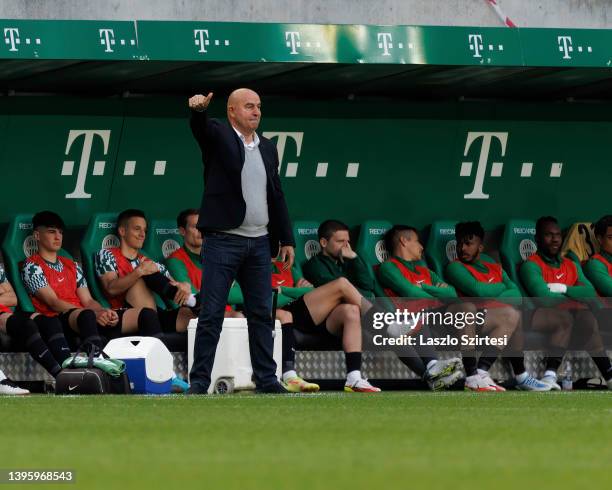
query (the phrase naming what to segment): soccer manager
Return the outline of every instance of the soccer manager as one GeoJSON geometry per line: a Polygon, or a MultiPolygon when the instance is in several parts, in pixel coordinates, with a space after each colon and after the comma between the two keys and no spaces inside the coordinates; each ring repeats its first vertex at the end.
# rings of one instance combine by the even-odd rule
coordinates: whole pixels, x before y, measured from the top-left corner
{"type": "Polygon", "coordinates": [[[271,313],[271,257],[276,257],[280,249],[280,256],[286,270],[292,266],[294,259],[294,241],[287,208],[278,173],[279,162],[276,147],[266,138],[256,133],[261,117],[261,102],[257,93],[244,87],[231,93],[227,102],[227,116],[229,124],[208,117],[207,109],[214,94],[192,96],[189,100],[192,132],[201,149],[204,168],[204,190],[199,217],[198,226],[203,235],[202,264],[201,306],[195,338],[194,360],[190,375],[190,394],[205,394],[211,382],[211,373],[224,316],[225,305],[232,282],[236,279],[243,292],[245,313],[247,318],[250,353],[257,393],[287,393],[276,377],[276,364],[273,358],[273,321],[271,313]]]}

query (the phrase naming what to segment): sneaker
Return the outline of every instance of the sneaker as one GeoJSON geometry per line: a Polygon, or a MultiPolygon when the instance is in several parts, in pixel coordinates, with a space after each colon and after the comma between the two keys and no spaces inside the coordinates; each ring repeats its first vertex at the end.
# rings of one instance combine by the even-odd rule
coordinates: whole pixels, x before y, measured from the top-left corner
{"type": "Polygon", "coordinates": [[[28,390],[21,388],[14,382],[8,378],[4,378],[0,383],[0,395],[27,395],[31,393],[28,390]]]}
{"type": "Polygon", "coordinates": [[[434,381],[428,381],[428,385],[432,391],[438,391],[452,386],[464,376],[460,370],[456,370],[449,375],[439,378],[434,381]]]}
{"type": "Polygon", "coordinates": [[[189,389],[189,384],[185,381],[177,376],[174,376],[172,379],[171,389],[172,393],[186,393],[189,389]]]}
{"type": "Polygon", "coordinates": [[[477,392],[497,392],[497,390],[492,386],[479,374],[477,374],[466,377],[465,384],[465,390],[477,392]]]}
{"type": "Polygon", "coordinates": [[[501,392],[505,392],[507,390],[506,389],[496,383],[490,376],[488,372],[484,372],[486,373],[480,373],[480,375],[484,382],[489,384],[490,386],[494,387],[495,391],[501,392]]]}
{"type": "Polygon", "coordinates": [[[318,384],[313,383],[309,382],[298,376],[296,376],[289,379],[283,383],[285,388],[290,392],[295,393],[309,393],[318,392],[320,388],[318,384]]]}
{"type": "Polygon", "coordinates": [[[447,360],[440,360],[435,363],[431,368],[426,371],[423,377],[426,382],[430,385],[440,379],[450,375],[459,369],[462,363],[459,358],[452,358],[447,360]]]}
{"type": "Polygon", "coordinates": [[[557,378],[556,375],[545,375],[539,380],[543,383],[544,383],[548,384],[551,388],[551,390],[561,390],[561,388],[557,382],[557,378]]]}
{"type": "Polygon", "coordinates": [[[521,382],[516,384],[516,389],[524,391],[537,391],[541,392],[545,391],[549,391],[553,388],[551,385],[535,378],[530,375],[526,375],[528,376],[521,382]]]}
{"type": "Polygon", "coordinates": [[[345,383],[344,390],[346,392],[369,393],[374,393],[381,392],[380,388],[375,387],[369,383],[367,379],[361,378],[351,385],[345,383]]]}

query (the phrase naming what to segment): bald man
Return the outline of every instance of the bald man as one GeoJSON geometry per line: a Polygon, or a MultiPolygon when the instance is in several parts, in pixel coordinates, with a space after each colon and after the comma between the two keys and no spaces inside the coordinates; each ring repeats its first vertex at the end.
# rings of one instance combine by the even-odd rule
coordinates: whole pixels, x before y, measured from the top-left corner
{"type": "Polygon", "coordinates": [[[275,144],[256,132],[261,118],[261,102],[257,92],[243,88],[230,93],[227,104],[227,123],[208,117],[207,110],[214,94],[192,96],[188,103],[191,110],[191,130],[201,149],[204,168],[204,192],[197,225],[204,238],[201,254],[204,273],[201,288],[201,306],[196,333],[189,394],[206,394],[211,381],[211,373],[224,316],[225,305],[232,282],[236,279],[243,292],[245,313],[248,323],[249,346],[256,388],[260,393],[288,393],[276,377],[276,364],[273,358],[273,339],[272,298],[270,258],[279,256],[285,269],[291,268],[294,258],[294,241],[287,208],[278,173],[279,162],[275,144]]]}

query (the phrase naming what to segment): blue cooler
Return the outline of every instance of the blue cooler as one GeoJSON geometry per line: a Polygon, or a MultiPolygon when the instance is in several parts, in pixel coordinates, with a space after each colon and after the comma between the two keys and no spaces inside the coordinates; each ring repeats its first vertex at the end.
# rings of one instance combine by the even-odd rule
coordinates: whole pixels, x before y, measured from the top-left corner
{"type": "Polygon", "coordinates": [[[104,349],[105,353],[112,358],[119,359],[125,362],[127,373],[133,393],[142,394],[166,394],[171,392],[172,379],[174,375],[173,370],[173,356],[159,338],[134,336],[111,340],[104,349]]]}

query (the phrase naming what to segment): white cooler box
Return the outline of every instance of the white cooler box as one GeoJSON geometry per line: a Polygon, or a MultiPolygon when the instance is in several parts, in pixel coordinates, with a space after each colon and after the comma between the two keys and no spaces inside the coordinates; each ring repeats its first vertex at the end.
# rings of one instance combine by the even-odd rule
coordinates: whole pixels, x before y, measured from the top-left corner
{"type": "Polygon", "coordinates": [[[131,336],[112,340],[105,346],[104,351],[109,357],[122,360],[126,363],[126,370],[130,383],[133,392],[139,394],[170,394],[173,375],[173,357],[162,341],[154,337],[131,336]]]}
{"type": "MultiPolygon", "coordinates": [[[[211,382],[208,393],[231,393],[237,390],[253,390],[255,386],[252,380],[252,367],[250,359],[247,320],[243,318],[225,318],[216,353],[215,360],[211,375],[211,382]]],[[[282,345],[282,333],[280,323],[277,319],[275,323],[273,356],[277,366],[276,376],[281,377],[282,345]]],[[[193,362],[193,356],[197,319],[193,319],[188,326],[188,368],[190,372],[193,362]]]]}

